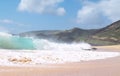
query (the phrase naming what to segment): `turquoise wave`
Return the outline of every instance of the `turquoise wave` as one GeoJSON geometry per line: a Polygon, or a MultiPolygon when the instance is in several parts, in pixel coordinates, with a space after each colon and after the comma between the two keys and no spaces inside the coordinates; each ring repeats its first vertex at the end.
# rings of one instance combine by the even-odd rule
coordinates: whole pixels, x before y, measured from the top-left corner
{"type": "Polygon", "coordinates": [[[72,50],[78,50],[78,51],[82,49],[91,49],[91,45],[90,45],[87,43],[73,43],[69,44],[65,43],[59,43],[51,41],[44,39],[29,38],[25,37],[21,37],[13,36],[9,34],[4,33],[0,33],[0,49],[9,49],[24,50],[52,50],[56,51],[57,50],[61,50],[59,51],[66,50],[64,51],[69,50],[69,51],[72,50]]]}
{"type": "Polygon", "coordinates": [[[36,49],[34,45],[33,40],[30,38],[21,37],[11,36],[6,36],[8,37],[4,36],[0,36],[0,48],[3,49],[25,49],[32,50],[36,49]]]}

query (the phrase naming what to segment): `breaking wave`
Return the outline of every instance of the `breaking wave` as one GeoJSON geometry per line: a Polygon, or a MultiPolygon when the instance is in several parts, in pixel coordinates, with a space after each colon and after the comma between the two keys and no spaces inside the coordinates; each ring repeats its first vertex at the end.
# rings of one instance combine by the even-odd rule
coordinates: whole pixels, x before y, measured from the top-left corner
{"type": "Polygon", "coordinates": [[[68,51],[73,50],[88,49],[91,49],[91,45],[90,45],[87,43],[71,43],[73,44],[61,43],[54,42],[44,39],[38,39],[26,37],[12,36],[11,34],[5,33],[0,33],[0,48],[3,49],[17,49],[21,50],[19,49],[26,50],[24,49],[31,50],[57,50],[55,49],[60,50],[67,50],[65,51],[70,50],[68,51]]]}
{"type": "Polygon", "coordinates": [[[90,45],[87,43],[71,43],[73,44],[61,43],[53,42],[48,40],[42,39],[38,39],[25,37],[13,36],[11,34],[5,33],[0,32],[0,65],[11,66],[31,65],[46,64],[57,64],[62,63],[75,62],[88,61],[90,60],[103,59],[118,56],[120,55],[120,53],[116,52],[104,52],[90,51],[83,51],[86,49],[91,49],[91,45],[90,45]]]}

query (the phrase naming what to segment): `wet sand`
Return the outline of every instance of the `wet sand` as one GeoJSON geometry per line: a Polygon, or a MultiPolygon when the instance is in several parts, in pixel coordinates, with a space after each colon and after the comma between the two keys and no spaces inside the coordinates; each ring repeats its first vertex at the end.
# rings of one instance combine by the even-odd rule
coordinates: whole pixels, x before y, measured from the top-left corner
{"type": "MultiPolygon", "coordinates": [[[[31,66],[24,66],[20,67],[0,66],[0,76],[120,76],[120,56],[112,58],[98,60],[88,61],[84,61],[76,63],[71,63],[51,65],[47,65],[31,66]]],[[[120,49],[117,47],[120,47],[120,45],[116,45],[118,46],[108,46],[96,47],[99,49],[95,51],[102,51],[100,50],[107,51],[116,51],[120,52],[120,49]]]]}

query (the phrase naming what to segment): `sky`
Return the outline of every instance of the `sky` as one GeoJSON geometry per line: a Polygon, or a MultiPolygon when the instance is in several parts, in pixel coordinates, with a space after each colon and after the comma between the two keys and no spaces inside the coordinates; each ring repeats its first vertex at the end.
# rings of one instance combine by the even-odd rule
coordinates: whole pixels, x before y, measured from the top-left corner
{"type": "Polygon", "coordinates": [[[120,4],[120,0],[11,0],[1,0],[0,3],[0,32],[20,33],[22,32],[40,30],[61,30],[70,29],[74,27],[78,27],[84,29],[96,29],[104,27],[120,19],[120,9],[119,11],[120,4]]]}

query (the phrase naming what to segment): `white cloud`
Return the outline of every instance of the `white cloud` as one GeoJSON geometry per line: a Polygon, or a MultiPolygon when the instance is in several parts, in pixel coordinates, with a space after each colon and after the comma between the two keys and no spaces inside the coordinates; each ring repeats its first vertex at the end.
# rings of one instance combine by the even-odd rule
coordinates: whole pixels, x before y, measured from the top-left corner
{"type": "Polygon", "coordinates": [[[82,9],[79,10],[77,14],[77,23],[85,25],[92,25],[97,27],[99,26],[97,25],[102,25],[98,27],[100,27],[101,27],[107,24],[111,21],[111,22],[116,21],[120,19],[120,9],[119,11],[120,3],[119,5],[120,1],[120,0],[102,0],[96,3],[92,2],[88,2],[88,1],[85,3],[84,4],[82,8],[82,9]]]}
{"type": "Polygon", "coordinates": [[[39,13],[41,14],[46,13],[54,14],[59,15],[64,15],[66,11],[65,10],[63,7],[58,7],[58,4],[64,1],[65,0],[21,0],[19,4],[18,9],[20,11],[25,11],[39,13]]]}
{"type": "Polygon", "coordinates": [[[23,26],[26,25],[21,23],[8,19],[0,19],[0,23],[7,24],[11,24],[19,26],[23,26]]]}
{"type": "Polygon", "coordinates": [[[14,22],[12,20],[6,19],[2,19],[4,20],[0,20],[0,23],[12,24],[14,22]]]}
{"type": "Polygon", "coordinates": [[[61,15],[61,16],[65,14],[66,12],[64,8],[58,8],[56,12],[58,14],[56,15],[61,15]]]}
{"type": "Polygon", "coordinates": [[[120,0],[104,0],[98,4],[100,5],[102,11],[104,11],[102,12],[106,14],[106,16],[107,16],[113,21],[119,20],[120,18],[120,9],[119,11],[120,5],[120,0]]]}

